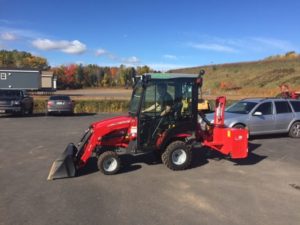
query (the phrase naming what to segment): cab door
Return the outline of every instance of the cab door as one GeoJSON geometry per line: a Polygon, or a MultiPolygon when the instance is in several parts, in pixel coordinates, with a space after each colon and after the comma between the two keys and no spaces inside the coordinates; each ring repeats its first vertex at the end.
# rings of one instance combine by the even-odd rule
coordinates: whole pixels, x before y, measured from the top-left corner
{"type": "Polygon", "coordinates": [[[288,101],[284,100],[286,101],[275,101],[276,114],[275,118],[276,120],[275,127],[276,131],[280,132],[284,132],[288,131],[290,125],[294,118],[294,114],[293,113],[290,105],[288,101]]]}
{"type": "MultiPolygon", "coordinates": [[[[139,117],[138,122],[138,150],[145,151],[152,150],[155,145],[157,137],[162,128],[165,121],[166,117],[161,117],[160,115],[163,110],[159,104],[159,94],[157,88],[157,83],[153,82],[146,86],[144,92],[143,99],[141,105],[139,117]]],[[[167,82],[167,91],[173,98],[174,94],[174,87],[171,82],[167,82]]]]}
{"type": "Polygon", "coordinates": [[[259,105],[254,111],[250,117],[249,122],[249,128],[251,133],[254,134],[264,133],[268,133],[273,131],[275,127],[275,120],[273,103],[271,101],[269,102],[265,102],[259,105]]]}

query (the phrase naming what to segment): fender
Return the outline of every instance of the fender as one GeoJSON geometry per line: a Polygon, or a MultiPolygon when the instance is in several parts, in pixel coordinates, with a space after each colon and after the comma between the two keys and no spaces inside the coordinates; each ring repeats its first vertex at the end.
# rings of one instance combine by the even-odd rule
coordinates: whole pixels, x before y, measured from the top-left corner
{"type": "Polygon", "coordinates": [[[135,125],[136,127],[136,118],[128,116],[120,116],[109,119],[103,120],[92,124],[91,126],[92,134],[84,147],[82,155],[80,158],[79,166],[81,167],[87,163],[87,161],[91,156],[96,147],[100,145],[111,146],[124,146],[124,144],[128,143],[130,139],[134,137],[131,133],[131,127],[135,125]]]}
{"type": "Polygon", "coordinates": [[[185,139],[190,138],[194,136],[193,134],[185,133],[180,133],[173,135],[169,135],[169,138],[167,132],[166,130],[162,135],[159,136],[156,142],[156,145],[157,149],[165,148],[163,147],[166,146],[171,140],[180,139],[185,139]]]}

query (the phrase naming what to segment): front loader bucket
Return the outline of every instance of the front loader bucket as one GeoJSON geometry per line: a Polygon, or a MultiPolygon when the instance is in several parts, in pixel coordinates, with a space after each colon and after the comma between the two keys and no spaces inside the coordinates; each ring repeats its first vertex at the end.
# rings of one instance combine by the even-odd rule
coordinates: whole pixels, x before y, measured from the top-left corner
{"type": "Polygon", "coordinates": [[[76,174],[76,167],[74,163],[74,157],[77,152],[77,148],[76,147],[73,143],[70,143],[65,150],[61,155],[61,156],[54,161],[51,167],[47,180],[52,180],[61,178],[74,177],[76,174]]]}

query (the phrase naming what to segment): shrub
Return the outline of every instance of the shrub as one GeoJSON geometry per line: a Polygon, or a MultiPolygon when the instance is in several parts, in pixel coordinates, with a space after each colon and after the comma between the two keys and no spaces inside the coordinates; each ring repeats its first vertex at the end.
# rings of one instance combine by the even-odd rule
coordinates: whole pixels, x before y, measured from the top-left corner
{"type": "MultiPolygon", "coordinates": [[[[76,100],[75,103],[74,112],[77,113],[91,113],[110,112],[125,112],[128,110],[129,102],[128,100],[109,100],[103,99],[105,100],[76,100]]],[[[42,113],[46,111],[46,100],[36,99],[34,101],[34,109],[35,113],[42,113]]]]}

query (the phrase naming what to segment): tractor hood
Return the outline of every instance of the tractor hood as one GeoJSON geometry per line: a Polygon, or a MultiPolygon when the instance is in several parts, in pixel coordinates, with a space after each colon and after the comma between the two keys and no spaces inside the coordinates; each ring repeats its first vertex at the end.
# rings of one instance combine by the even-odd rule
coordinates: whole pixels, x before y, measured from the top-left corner
{"type": "Polygon", "coordinates": [[[129,127],[135,119],[136,118],[134,118],[130,116],[117,116],[119,117],[115,117],[102,120],[91,124],[92,127],[97,130],[98,129],[114,130],[122,128],[129,127]]]}

